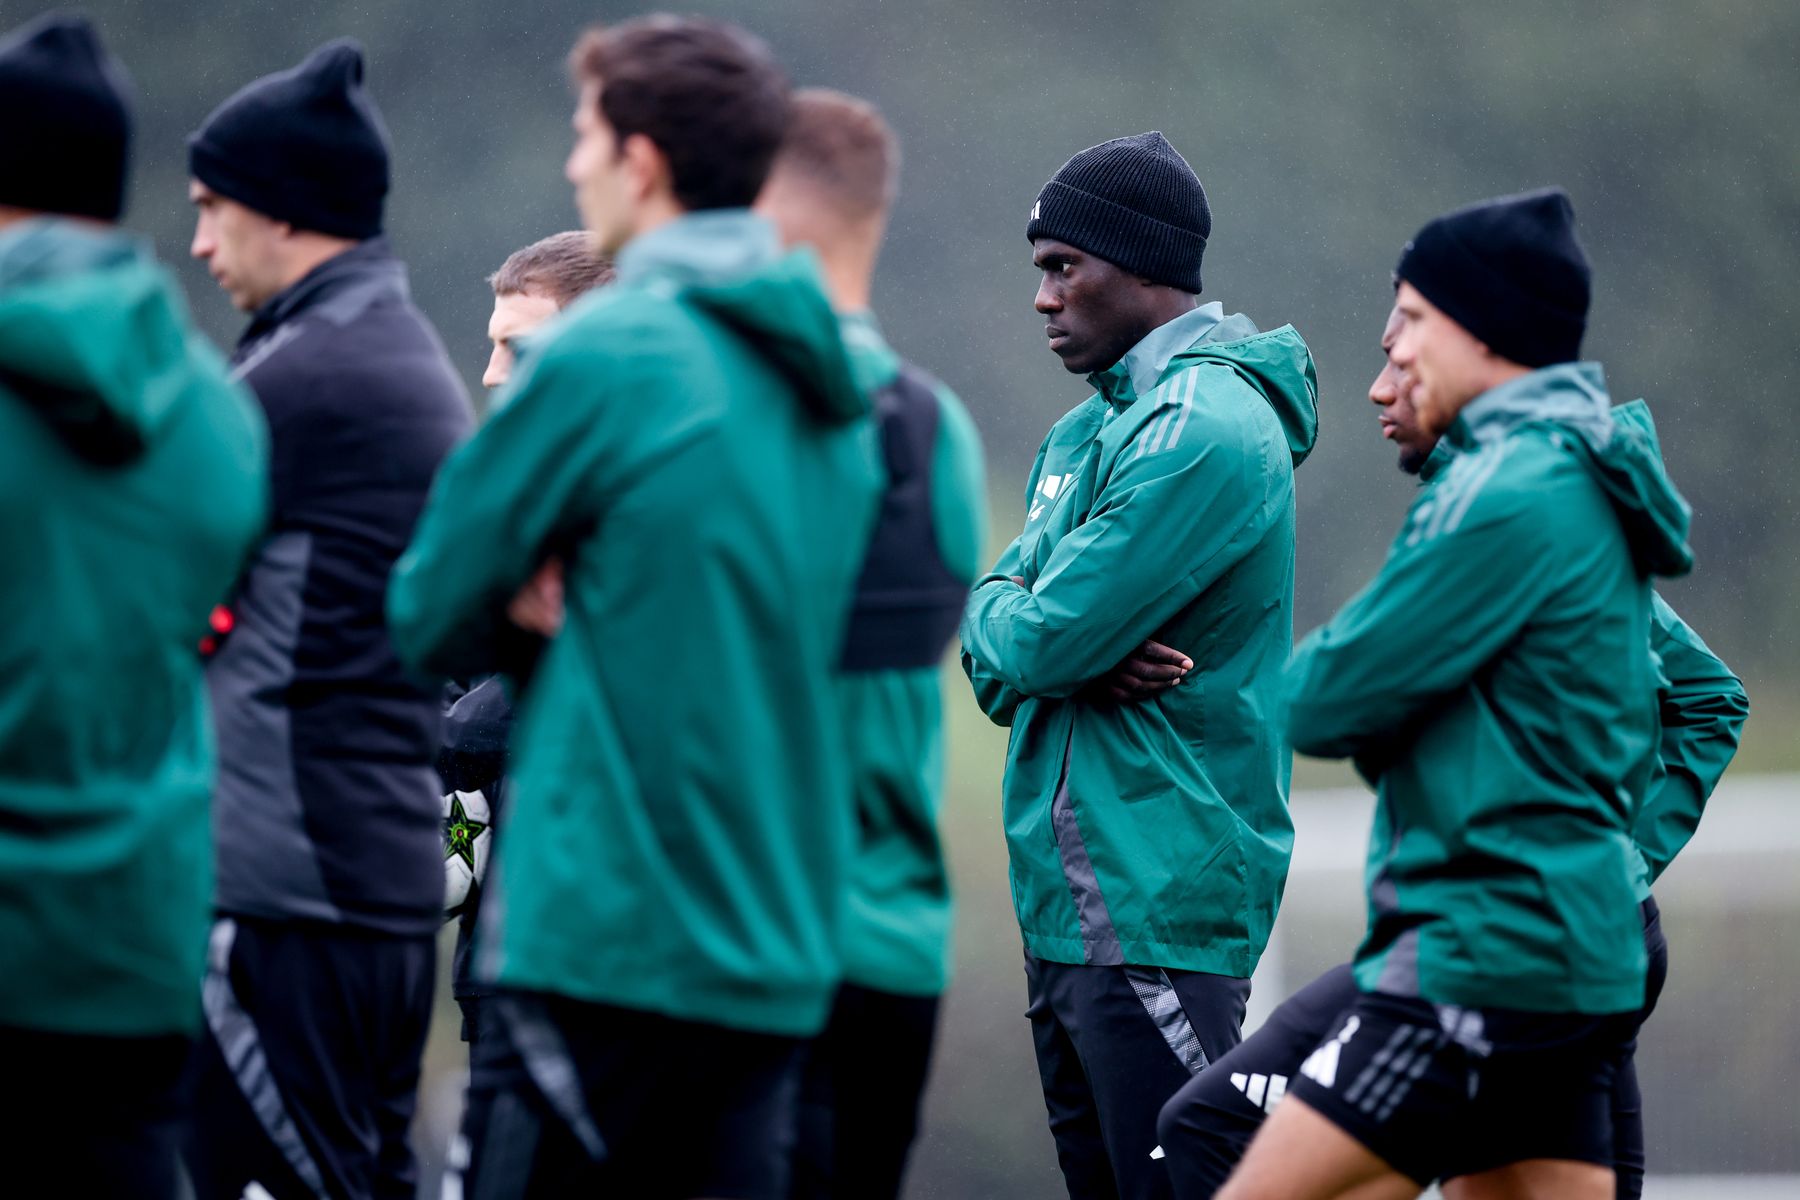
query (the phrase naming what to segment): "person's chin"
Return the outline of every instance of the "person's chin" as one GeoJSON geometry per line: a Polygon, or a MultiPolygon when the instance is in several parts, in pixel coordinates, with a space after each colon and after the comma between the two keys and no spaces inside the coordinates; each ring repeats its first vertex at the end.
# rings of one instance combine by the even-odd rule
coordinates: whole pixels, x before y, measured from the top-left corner
{"type": "Polygon", "coordinates": [[[1055,348],[1051,351],[1058,357],[1067,372],[1080,376],[1084,376],[1092,373],[1093,368],[1088,364],[1086,356],[1061,348],[1055,348]]]}

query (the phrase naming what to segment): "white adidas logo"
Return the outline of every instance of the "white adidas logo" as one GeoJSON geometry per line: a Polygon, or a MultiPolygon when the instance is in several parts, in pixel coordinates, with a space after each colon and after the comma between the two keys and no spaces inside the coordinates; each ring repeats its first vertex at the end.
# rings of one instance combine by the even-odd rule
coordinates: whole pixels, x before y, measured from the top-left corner
{"type": "Polygon", "coordinates": [[[1036,220],[1040,217],[1041,202],[1034,202],[1029,219],[1036,220]]]}
{"type": "Polygon", "coordinates": [[[1230,1075],[1230,1083],[1248,1098],[1250,1102],[1268,1112],[1272,1112],[1277,1103],[1285,1096],[1289,1081],[1289,1076],[1277,1074],[1273,1075],[1234,1073],[1230,1075]]]}
{"type": "Polygon", "coordinates": [[[1044,499],[1035,502],[1028,515],[1028,521],[1034,520],[1042,514],[1046,506],[1045,502],[1054,500],[1066,484],[1073,480],[1073,473],[1052,475],[1041,478],[1036,491],[1044,499]]]}
{"type": "Polygon", "coordinates": [[[1353,1015],[1348,1017],[1343,1028],[1337,1036],[1314,1050],[1301,1066],[1301,1074],[1326,1088],[1332,1088],[1335,1083],[1342,1047],[1348,1043],[1360,1027],[1360,1017],[1353,1015]]]}

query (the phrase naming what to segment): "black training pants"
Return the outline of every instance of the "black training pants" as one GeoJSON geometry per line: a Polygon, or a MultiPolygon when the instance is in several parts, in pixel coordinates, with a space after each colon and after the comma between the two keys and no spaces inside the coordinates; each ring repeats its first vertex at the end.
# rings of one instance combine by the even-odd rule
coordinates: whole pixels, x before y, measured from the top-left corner
{"type": "Polygon", "coordinates": [[[1157,1146],[1157,1116],[1164,1103],[1210,1062],[1224,1055],[1239,1042],[1251,981],[1210,974],[1132,966],[1097,966],[1055,963],[1027,956],[1028,1007],[1050,1126],[1071,1200],[1166,1200],[1174,1194],[1163,1162],[1150,1156],[1157,1146]]]}
{"type": "Polygon", "coordinates": [[[928,1076],[939,1008],[939,997],[902,995],[845,984],[839,990],[827,1028],[806,1049],[801,1084],[797,1142],[793,1165],[792,1200],[894,1200],[900,1193],[906,1160],[917,1129],[920,1102],[928,1076]]]}

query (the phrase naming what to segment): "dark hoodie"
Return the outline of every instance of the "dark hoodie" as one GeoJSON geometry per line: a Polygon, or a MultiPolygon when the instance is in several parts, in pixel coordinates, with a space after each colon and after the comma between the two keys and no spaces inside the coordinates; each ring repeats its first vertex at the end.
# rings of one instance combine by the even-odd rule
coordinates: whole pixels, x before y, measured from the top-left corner
{"type": "Polygon", "coordinates": [[[820,1028],[841,970],[839,939],[854,812],[833,682],[855,580],[872,528],[881,481],[870,423],[810,254],[778,256],[772,228],[742,210],[689,215],[632,242],[620,256],[618,282],[570,307],[527,351],[486,426],[448,464],[390,593],[391,627],[402,655],[420,668],[466,677],[504,665],[507,601],[551,552],[566,559],[566,625],[544,652],[522,697],[513,734],[508,813],[484,897],[477,972],[502,984],[764,1032],[806,1036],[820,1028]]]}
{"type": "Polygon", "coordinates": [[[1619,1013],[1642,1005],[1645,969],[1632,828],[1657,760],[1659,675],[1651,655],[1651,574],[1686,572],[1688,507],[1669,482],[1645,425],[1613,416],[1596,363],[1569,363],[1532,372],[1475,398],[1445,436],[1454,451],[1431,486],[1420,491],[1378,577],[1301,647],[1290,670],[1288,728],[1297,751],[1322,756],[1352,756],[1380,794],[1369,857],[1370,928],[1356,961],[1359,987],[1446,1004],[1558,1012],[1619,1013]]]}
{"type": "Polygon", "coordinates": [[[195,1024],[212,884],[208,804],[214,773],[213,743],[197,648],[209,612],[236,576],[262,524],[267,498],[264,431],[250,398],[229,382],[223,362],[189,327],[178,289],[137,240],[114,231],[49,220],[22,222],[0,233],[0,554],[8,581],[0,591],[0,920],[0,1026],[137,1037],[188,1030],[195,1024]]]}

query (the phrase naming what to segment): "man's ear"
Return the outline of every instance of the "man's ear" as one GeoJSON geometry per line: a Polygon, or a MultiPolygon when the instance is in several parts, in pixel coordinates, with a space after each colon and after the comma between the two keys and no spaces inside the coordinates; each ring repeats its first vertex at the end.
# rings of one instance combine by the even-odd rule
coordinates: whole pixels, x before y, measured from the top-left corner
{"type": "Polygon", "coordinates": [[[672,170],[667,155],[645,133],[634,133],[624,138],[619,153],[625,164],[628,178],[637,199],[641,200],[661,194],[673,194],[672,170]]]}

